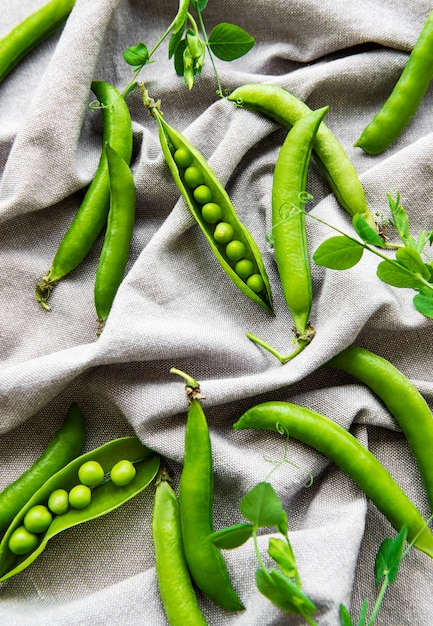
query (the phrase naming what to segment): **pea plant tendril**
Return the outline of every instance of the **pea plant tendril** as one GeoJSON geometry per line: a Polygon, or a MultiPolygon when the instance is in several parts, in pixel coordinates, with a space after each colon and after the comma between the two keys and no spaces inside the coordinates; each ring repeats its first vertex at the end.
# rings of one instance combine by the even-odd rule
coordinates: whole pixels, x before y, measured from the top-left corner
{"type": "Polygon", "coordinates": [[[122,93],[126,97],[137,85],[136,79],[145,65],[153,62],[152,57],[161,44],[169,37],[168,50],[168,59],[173,59],[175,72],[179,76],[183,76],[186,85],[190,91],[195,83],[195,77],[200,75],[204,64],[206,52],[209,56],[217,84],[217,95],[223,97],[223,91],[214,57],[224,61],[232,61],[244,55],[253,47],[255,42],[254,38],[243,29],[237,25],[225,22],[216,25],[208,36],[203,17],[203,12],[208,4],[208,0],[179,0],[179,7],[176,16],[163,34],[150,50],[146,44],[141,41],[127,49],[123,55],[125,61],[132,66],[133,72],[132,78],[122,93]],[[195,18],[190,11],[191,7],[196,14],[195,18]]]}

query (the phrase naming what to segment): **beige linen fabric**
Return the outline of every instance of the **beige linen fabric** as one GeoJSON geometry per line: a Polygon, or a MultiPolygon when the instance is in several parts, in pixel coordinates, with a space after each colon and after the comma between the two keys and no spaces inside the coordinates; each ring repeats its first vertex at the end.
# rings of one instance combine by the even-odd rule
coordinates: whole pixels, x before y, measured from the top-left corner
{"type": "MultiPolygon", "coordinates": [[[[244,410],[265,399],[288,400],[320,411],[354,433],[390,470],[427,518],[429,511],[416,466],[401,432],[381,402],[363,385],[323,366],[330,357],[354,341],[388,359],[411,379],[432,407],[431,322],[412,309],[412,292],[383,285],[375,276],[376,258],[366,255],[359,265],[346,272],[326,271],[313,264],[314,294],[312,321],[318,333],[311,346],[284,367],[245,337],[250,330],[283,351],[290,351],[293,325],[282,296],[272,251],[265,242],[271,215],[270,197],[274,164],[286,132],[267,119],[216,97],[216,85],[209,60],[191,93],[175,74],[164,44],[140,76],[152,96],[161,99],[165,117],[201,150],[227,189],[240,216],[260,246],[274,292],[275,317],[249,301],[224,274],[182,200],[163,160],[155,124],[142,105],[138,89],[128,97],[134,132],[132,167],[137,190],[137,217],[129,265],[102,337],[97,339],[92,287],[102,238],[79,268],[57,285],[51,299],[52,312],[42,311],[34,297],[34,286],[47,269],[95,171],[101,145],[101,113],[89,111],[91,80],[107,80],[122,89],[132,75],[121,52],[141,40],[152,47],[177,12],[176,0],[78,0],[64,28],[32,52],[0,86],[0,489],[13,480],[40,455],[74,400],[87,416],[87,451],[113,438],[133,433],[168,460],[177,485],[182,465],[186,405],[182,381],[168,373],[173,365],[200,379],[212,440],[215,476],[215,525],[217,529],[241,521],[238,502],[248,489],[268,476],[272,464],[283,457],[284,441],[274,434],[232,431],[231,427],[244,410]]],[[[371,210],[387,213],[386,193],[399,191],[415,233],[432,227],[433,205],[431,88],[410,126],[386,153],[371,158],[351,146],[396,82],[431,6],[427,0],[237,0],[210,0],[205,16],[208,28],[224,20],[243,26],[258,42],[247,56],[232,63],[216,62],[224,89],[231,90],[247,82],[269,82],[288,89],[314,109],[329,104],[326,121],[347,150],[360,175],[371,210]]],[[[115,512],[59,535],[29,569],[0,586],[0,623],[9,626],[161,626],[167,624],[157,591],[151,535],[152,493],[151,488],[115,512]]],[[[290,439],[288,463],[272,475],[272,484],[284,502],[304,590],[318,606],[316,621],[321,626],[336,626],[341,601],[356,615],[365,596],[374,604],[374,557],[380,542],[394,530],[347,476],[316,452],[290,439]],[[314,474],[313,486],[306,489],[307,475],[300,467],[314,474]]],[[[303,623],[298,618],[279,611],[256,590],[254,582],[256,563],[251,543],[225,554],[234,584],[247,609],[233,616],[198,597],[210,625],[265,626],[303,623]]],[[[414,549],[403,563],[400,577],[387,594],[377,623],[386,626],[429,626],[433,621],[431,598],[432,562],[414,549]]],[[[308,188],[314,198],[307,209],[350,233],[350,219],[335,200],[315,163],[311,166],[308,188]]],[[[0,38],[44,0],[0,0],[0,38]]],[[[312,220],[306,220],[312,252],[332,231],[312,220]]],[[[265,554],[268,537],[265,533],[260,540],[265,554]]]]}

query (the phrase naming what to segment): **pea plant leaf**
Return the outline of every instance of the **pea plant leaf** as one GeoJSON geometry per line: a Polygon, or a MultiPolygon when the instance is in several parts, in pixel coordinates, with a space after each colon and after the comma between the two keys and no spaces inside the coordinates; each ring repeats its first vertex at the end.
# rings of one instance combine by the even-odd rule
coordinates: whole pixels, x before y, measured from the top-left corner
{"type": "Polygon", "coordinates": [[[208,2],[208,0],[191,0],[191,2],[196,11],[201,12],[203,12],[207,6],[208,2]]]}
{"type": "Polygon", "coordinates": [[[412,288],[418,290],[422,288],[424,284],[420,278],[409,269],[393,260],[384,260],[377,267],[376,273],[379,279],[392,286],[403,288],[412,288]]]}
{"type": "Polygon", "coordinates": [[[401,561],[403,557],[403,551],[407,536],[408,528],[404,525],[398,534],[395,538],[386,538],[381,544],[376,556],[375,565],[375,583],[377,587],[384,577],[386,578],[388,583],[392,584],[397,577],[401,561]]]}
{"type": "Polygon", "coordinates": [[[260,482],[242,498],[240,505],[240,509],[244,517],[251,522],[257,527],[277,526],[280,522],[283,516],[284,511],[280,499],[269,482],[260,482]]]}
{"type": "Polygon", "coordinates": [[[129,47],[123,54],[124,59],[127,63],[133,67],[134,71],[140,70],[143,66],[149,63],[149,52],[147,46],[143,42],[139,42],[134,46],[129,47]]]}
{"type": "Polygon", "coordinates": [[[347,236],[343,235],[329,238],[319,245],[313,255],[314,262],[318,265],[337,270],[346,270],[356,265],[361,260],[364,249],[363,245],[347,236]]]}
{"type": "Polygon", "coordinates": [[[354,626],[349,612],[347,608],[342,604],[341,605],[340,603],[339,608],[340,626],[354,626]]]}
{"type": "Polygon", "coordinates": [[[425,317],[433,319],[433,292],[429,292],[428,294],[420,293],[416,294],[413,299],[414,308],[425,317]]]}
{"type": "Polygon", "coordinates": [[[268,553],[278,565],[283,574],[284,574],[289,578],[296,578],[297,570],[296,560],[290,544],[278,538],[272,537],[269,540],[268,549],[268,553]]]}
{"type": "Polygon", "coordinates": [[[365,243],[383,248],[386,246],[383,240],[378,234],[365,220],[360,214],[355,214],[352,219],[352,223],[356,232],[365,243]]]}
{"type": "Polygon", "coordinates": [[[312,614],[316,611],[316,607],[312,601],[291,581],[277,570],[273,569],[269,572],[259,567],[256,571],[256,584],[259,591],[273,603],[284,611],[288,611],[302,615],[308,615],[312,614]]]}
{"type": "Polygon", "coordinates": [[[253,534],[253,524],[244,523],[235,525],[216,531],[209,536],[210,541],[217,547],[221,549],[231,549],[236,548],[244,544],[253,534]]]}
{"type": "Polygon", "coordinates": [[[208,44],[211,50],[220,60],[227,61],[232,61],[248,53],[254,45],[255,41],[253,37],[240,27],[231,23],[223,22],[214,27],[209,36],[208,40],[208,44]]]}

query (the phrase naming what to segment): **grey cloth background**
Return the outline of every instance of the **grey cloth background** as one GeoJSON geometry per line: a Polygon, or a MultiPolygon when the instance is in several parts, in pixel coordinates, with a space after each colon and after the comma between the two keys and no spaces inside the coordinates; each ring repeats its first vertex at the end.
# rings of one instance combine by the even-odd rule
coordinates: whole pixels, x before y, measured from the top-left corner
{"type": "MultiPolygon", "coordinates": [[[[412,380],[432,407],[431,322],[412,309],[412,292],[386,286],[375,277],[377,258],[367,254],[359,265],[346,272],[327,271],[313,264],[314,300],[311,318],[318,335],[307,349],[285,367],[244,336],[250,330],[286,353],[291,349],[292,323],[280,290],[275,264],[265,236],[270,225],[272,173],[285,132],[267,119],[218,98],[209,58],[191,93],[175,73],[164,43],[140,76],[154,98],[161,98],[165,117],[200,149],[226,187],[240,216],[260,245],[274,292],[275,318],[247,299],[224,274],[181,199],[161,155],[156,124],[142,106],[138,89],[128,97],[134,132],[133,172],[137,189],[137,218],[128,270],[101,338],[97,339],[92,287],[102,238],[79,268],[57,285],[51,298],[52,312],[43,311],[34,299],[34,285],[45,273],[95,171],[101,146],[102,115],[89,109],[91,80],[101,78],[123,89],[132,74],[121,53],[141,39],[151,48],[176,14],[176,0],[78,0],[65,26],[26,58],[0,86],[0,489],[13,480],[40,455],[74,401],[81,406],[87,421],[86,451],[116,437],[134,433],[168,460],[177,484],[182,465],[186,404],[182,381],[168,372],[174,365],[200,380],[212,439],[215,476],[215,528],[241,521],[238,502],[248,489],[265,478],[284,452],[284,439],[269,433],[233,431],[231,427],[244,410],[265,399],[288,400],[320,411],[354,433],[388,468],[427,518],[430,514],[415,464],[402,434],[383,404],[363,385],[323,366],[329,358],[353,342],[386,357],[412,380]]],[[[385,154],[372,157],[351,146],[396,82],[432,5],[426,0],[218,0],[211,0],[204,16],[209,30],[222,20],[239,24],[256,38],[256,46],[247,56],[232,63],[217,62],[223,87],[229,91],[246,82],[268,82],[284,87],[315,108],[330,105],[326,122],[342,142],[360,175],[371,210],[387,214],[386,193],[399,191],[415,233],[433,227],[432,116],[433,90],[429,90],[413,122],[385,154]]],[[[0,623],[9,626],[150,626],[167,624],[157,590],[150,528],[153,492],[151,488],[113,513],[58,535],[30,568],[0,586],[0,623]]],[[[322,626],[338,625],[338,604],[344,602],[356,617],[364,597],[375,603],[374,558],[381,540],[395,532],[345,474],[314,451],[290,439],[288,453],[290,462],[272,474],[272,483],[284,502],[304,590],[318,606],[316,621],[322,626]],[[313,487],[305,488],[309,471],[314,475],[313,487]]],[[[233,582],[247,610],[231,615],[198,596],[204,612],[211,625],[250,626],[301,624],[301,620],[278,610],[254,588],[256,559],[249,543],[225,554],[233,582]]],[[[432,625],[432,562],[414,549],[403,562],[399,578],[386,595],[377,623],[386,626],[432,625]]],[[[350,219],[336,201],[314,163],[307,184],[314,198],[308,210],[351,233],[350,219]]],[[[0,0],[0,38],[26,16],[44,4],[44,0],[0,0]]],[[[306,222],[312,252],[332,231],[312,220],[306,222]]],[[[261,546],[265,552],[268,536],[262,535],[261,546]]]]}

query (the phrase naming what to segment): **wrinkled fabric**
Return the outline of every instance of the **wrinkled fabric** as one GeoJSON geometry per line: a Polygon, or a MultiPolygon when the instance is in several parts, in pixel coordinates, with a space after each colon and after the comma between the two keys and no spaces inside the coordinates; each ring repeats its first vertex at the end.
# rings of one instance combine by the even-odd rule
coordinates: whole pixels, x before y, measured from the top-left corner
{"type": "MultiPolygon", "coordinates": [[[[199,148],[226,188],[239,215],[258,243],[273,288],[275,317],[247,299],[225,275],[182,199],[163,159],[155,121],[146,113],[138,88],[128,96],[135,143],[131,165],[137,191],[137,213],[129,263],[102,336],[97,339],[93,287],[102,234],[83,263],[53,289],[50,313],[37,304],[33,288],[46,272],[98,166],[103,126],[100,112],[89,109],[91,80],[104,80],[123,90],[133,75],[121,53],[141,40],[151,49],[178,11],[176,0],[78,0],[65,25],[24,59],[0,86],[0,490],[17,478],[43,451],[74,401],[79,404],[87,421],[86,451],[116,437],[134,434],[166,459],[177,487],[182,466],[187,405],[182,380],[169,373],[174,366],[200,380],[211,437],[215,480],[214,524],[217,529],[242,521],[238,505],[244,493],[266,478],[284,456],[285,439],[273,433],[232,430],[232,425],[249,407],[266,400],[290,401],[321,412],[353,433],[389,469],[427,519],[429,510],[415,462],[393,417],[369,389],[348,376],[325,367],[327,360],[354,342],[392,361],[433,405],[431,358],[432,322],[413,310],[411,290],[387,286],[375,276],[378,258],[366,252],[360,264],[342,273],[313,265],[313,303],[311,318],[317,334],[310,346],[285,366],[245,336],[252,331],[284,353],[291,351],[292,321],[283,297],[270,244],[272,171],[286,132],[273,121],[217,97],[215,79],[208,56],[191,92],[175,72],[164,42],[139,76],[154,99],[160,99],[165,118],[199,148]]],[[[399,192],[415,235],[432,228],[433,164],[432,88],[406,130],[385,153],[372,157],[352,145],[395,85],[432,5],[426,0],[337,1],[325,0],[211,0],[203,16],[208,30],[221,21],[236,23],[255,37],[256,45],[247,55],[231,63],[215,60],[224,91],[230,92],[241,84],[267,82],[287,89],[314,109],[329,105],[326,123],[341,142],[359,173],[371,211],[390,217],[386,194],[399,192]]],[[[0,585],[0,623],[10,626],[163,626],[166,622],[157,587],[151,535],[152,487],[109,515],[61,533],[26,571],[0,585]]],[[[315,619],[320,626],[336,626],[339,603],[347,605],[355,619],[365,598],[375,603],[374,559],[381,540],[396,534],[384,517],[347,476],[319,453],[290,438],[286,459],[269,477],[286,510],[303,589],[318,607],[315,619]]],[[[257,563],[251,542],[224,553],[233,583],[247,608],[232,615],[198,595],[209,625],[272,626],[303,623],[300,618],[281,612],[256,590],[254,579],[257,563]]],[[[384,626],[426,626],[433,623],[431,599],[432,564],[426,555],[411,549],[394,584],[388,591],[376,622],[384,626]]],[[[351,219],[338,204],[316,164],[310,164],[308,212],[351,234],[351,219]]],[[[1,0],[0,38],[44,0],[1,0]]],[[[334,231],[307,217],[310,254],[334,231]]],[[[263,532],[258,543],[265,556],[269,532],[263,532]]]]}

